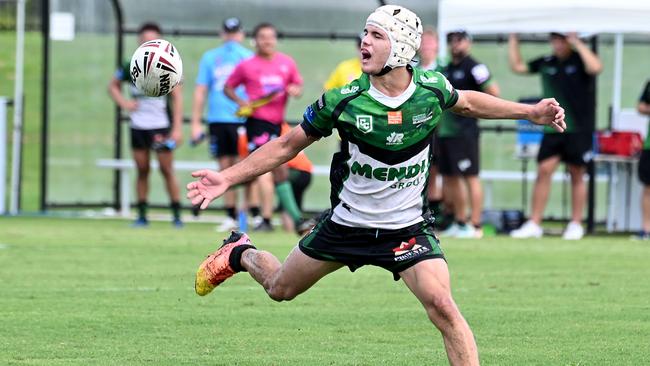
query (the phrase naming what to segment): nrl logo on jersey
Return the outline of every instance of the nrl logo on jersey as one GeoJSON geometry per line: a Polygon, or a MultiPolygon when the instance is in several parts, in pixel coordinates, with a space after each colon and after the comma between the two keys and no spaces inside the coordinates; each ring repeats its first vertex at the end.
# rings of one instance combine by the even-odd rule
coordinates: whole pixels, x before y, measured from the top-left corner
{"type": "Polygon", "coordinates": [[[372,131],[373,129],[373,120],[372,116],[368,115],[359,115],[357,116],[356,117],[356,125],[359,130],[364,133],[368,133],[372,131]]]}
{"type": "Polygon", "coordinates": [[[343,95],[345,95],[357,92],[359,90],[359,86],[353,86],[349,87],[346,87],[342,89],[341,89],[340,93],[343,95]]]}

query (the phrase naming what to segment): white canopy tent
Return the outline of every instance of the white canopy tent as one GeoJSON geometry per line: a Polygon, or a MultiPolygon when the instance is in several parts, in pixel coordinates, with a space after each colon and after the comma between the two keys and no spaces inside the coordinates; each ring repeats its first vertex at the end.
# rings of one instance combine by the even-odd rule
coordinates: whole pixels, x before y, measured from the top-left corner
{"type": "Polygon", "coordinates": [[[463,29],[474,35],[487,34],[528,33],[568,32],[573,31],[581,33],[608,33],[616,35],[615,51],[614,90],[612,99],[613,125],[616,126],[621,107],[621,87],[623,47],[623,33],[650,33],[650,0],[548,0],[542,1],[508,0],[489,1],[481,0],[438,0],[438,29],[440,36],[440,51],[442,55],[447,51],[445,34],[451,31],[463,29]]]}

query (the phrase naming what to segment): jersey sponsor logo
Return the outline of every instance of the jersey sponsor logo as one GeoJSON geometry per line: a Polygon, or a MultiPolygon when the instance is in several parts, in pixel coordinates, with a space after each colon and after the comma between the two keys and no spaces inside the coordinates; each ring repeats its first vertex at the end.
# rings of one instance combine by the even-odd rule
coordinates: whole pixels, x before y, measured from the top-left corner
{"type": "Polygon", "coordinates": [[[314,110],[311,105],[307,107],[307,108],[303,115],[303,118],[307,121],[311,123],[314,121],[316,114],[314,110]]]}
{"type": "Polygon", "coordinates": [[[435,76],[427,77],[424,75],[420,75],[420,81],[424,83],[437,83],[438,81],[438,77],[435,76]]]}
{"type": "Polygon", "coordinates": [[[368,133],[372,131],[373,129],[373,119],[371,115],[360,115],[356,116],[356,125],[359,130],[364,133],[368,133]]]}
{"type": "Polygon", "coordinates": [[[569,75],[577,72],[577,66],[575,65],[567,65],[565,68],[565,73],[569,75]]]}
{"type": "Polygon", "coordinates": [[[381,181],[398,181],[404,179],[410,179],[426,173],[428,167],[427,160],[424,160],[420,163],[407,166],[397,167],[380,167],[374,168],[368,163],[361,165],[359,162],[355,161],[351,164],[350,169],[351,174],[361,176],[370,179],[375,179],[381,181]]]}
{"type": "Polygon", "coordinates": [[[558,71],[556,67],[548,67],[544,69],[544,73],[551,75],[553,75],[557,74],[558,71]]]}
{"type": "Polygon", "coordinates": [[[415,115],[413,116],[412,121],[413,125],[419,126],[425,122],[430,121],[433,117],[433,111],[429,111],[428,113],[424,113],[415,115]]]}
{"type": "Polygon", "coordinates": [[[345,95],[357,92],[359,90],[359,86],[352,86],[350,87],[346,87],[341,89],[340,93],[343,95],[345,95]]]}
{"type": "Polygon", "coordinates": [[[320,111],[325,108],[326,104],[325,98],[325,94],[322,94],[318,100],[317,101],[317,107],[318,111],[320,111]]]}
{"type": "Polygon", "coordinates": [[[388,124],[391,125],[402,124],[402,111],[388,111],[387,114],[388,120],[388,124]]]}
{"type": "Polygon", "coordinates": [[[452,73],[451,78],[452,78],[456,80],[461,80],[465,78],[465,72],[462,70],[457,70],[452,73]]]}
{"type": "Polygon", "coordinates": [[[402,145],[403,143],[404,133],[402,133],[392,132],[386,139],[386,145],[402,145]]]}
{"type": "Polygon", "coordinates": [[[430,248],[422,246],[416,243],[415,236],[406,242],[402,242],[398,247],[392,249],[395,255],[394,260],[397,261],[402,261],[409,260],[421,255],[430,251],[430,248]]]}

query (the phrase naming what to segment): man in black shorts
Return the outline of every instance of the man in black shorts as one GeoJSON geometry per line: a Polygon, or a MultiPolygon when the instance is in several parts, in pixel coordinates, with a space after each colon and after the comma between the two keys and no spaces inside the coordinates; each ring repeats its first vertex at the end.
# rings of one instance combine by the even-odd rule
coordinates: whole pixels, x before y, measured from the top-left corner
{"type": "Polygon", "coordinates": [[[541,222],[550,191],[552,176],[561,161],[567,165],[571,180],[572,206],[571,220],[562,235],[565,240],[577,240],[583,238],[584,230],[581,224],[586,200],[586,186],[583,178],[588,164],[593,156],[592,147],[595,124],[595,97],[596,75],[602,71],[602,64],[597,55],[574,34],[550,33],[550,43],[553,50],[552,55],[540,57],[527,63],[522,62],[517,35],[511,35],[509,41],[509,58],[511,69],[516,73],[523,74],[540,73],[544,98],[552,94],[564,106],[566,113],[567,133],[558,134],[546,128],[537,158],[538,164],[538,174],[533,191],[531,215],[529,220],[520,228],[511,232],[511,236],[517,238],[540,238],[543,234],[541,222]]]}
{"type": "MultiPolygon", "coordinates": [[[[137,182],[136,186],[138,215],[133,224],[134,227],[148,227],[147,210],[147,201],[149,188],[150,150],[155,150],[160,166],[160,170],[163,176],[170,199],[173,218],[173,225],[179,228],[183,226],[180,216],[180,192],[173,170],[173,150],[182,140],[182,89],[180,85],[172,90],[171,95],[173,117],[169,117],[168,97],[148,97],[144,95],[131,83],[128,60],[121,69],[116,72],[109,85],[109,92],[113,100],[123,109],[129,112],[131,128],[131,144],[133,156],[137,169],[137,182]],[[132,99],[126,99],[121,93],[121,82],[128,82],[132,99]]],[[[141,44],[148,41],[161,38],[161,31],[158,25],[154,23],[147,23],[142,25],[138,33],[139,40],[141,44]]]]}
{"type": "MultiPolygon", "coordinates": [[[[244,128],[245,119],[234,114],[239,106],[224,95],[223,90],[225,82],[237,65],[253,55],[251,51],[241,45],[244,35],[240,21],[236,18],[228,18],[223,22],[222,31],[223,44],[219,47],[209,50],[202,56],[196,81],[191,123],[192,129],[192,140],[198,142],[204,134],[201,122],[207,94],[207,104],[208,108],[206,116],[208,127],[209,148],[212,155],[218,162],[220,169],[226,169],[238,161],[238,128],[244,128]]],[[[237,193],[234,189],[224,194],[224,204],[228,217],[218,226],[218,231],[229,231],[237,228],[238,224],[237,209],[237,193]]],[[[251,207],[251,214],[255,216],[259,215],[259,207],[251,207]]],[[[236,91],[244,97],[243,87],[236,91]]]]}
{"type": "MultiPolygon", "coordinates": [[[[650,127],[647,132],[638,168],[638,175],[641,182],[644,186],[642,198],[642,229],[636,238],[644,240],[650,240],[650,127]]],[[[648,81],[640,98],[637,108],[638,112],[645,115],[650,115],[650,81],[648,81]]]]}
{"type": "MultiPolygon", "coordinates": [[[[480,163],[480,147],[478,119],[447,113],[443,117],[438,131],[437,150],[439,171],[443,176],[444,206],[453,208],[455,221],[440,235],[461,238],[482,238],[481,218],[483,201],[483,193],[479,177],[480,163]],[[467,192],[469,190],[469,201],[471,205],[471,213],[469,223],[466,218],[468,205],[467,192]]],[[[476,61],[470,56],[471,42],[471,36],[465,31],[450,32],[447,37],[452,59],[444,68],[442,72],[450,82],[454,88],[462,90],[473,90],[487,93],[494,96],[499,96],[499,87],[493,80],[487,66],[476,61]]]]}

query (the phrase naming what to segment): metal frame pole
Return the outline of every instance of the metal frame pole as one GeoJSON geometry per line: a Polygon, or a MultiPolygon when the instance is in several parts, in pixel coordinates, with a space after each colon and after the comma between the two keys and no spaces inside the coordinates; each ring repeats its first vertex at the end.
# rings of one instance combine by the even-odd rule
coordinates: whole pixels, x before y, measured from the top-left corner
{"type": "Polygon", "coordinates": [[[6,97],[0,97],[0,215],[6,214],[7,210],[6,202],[7,164],[7,148],[8,144],[7,135],[7,106],[8,102],[6,97]]]}
{"type": "Polygon", "coordinates": [[[23,89],[24,67],[24,41],[25,19],[25,0],[17,0],[16,25],[16,45],[14,99],[15,102],[14,109],[12,156],[12,167],[10,193],[10,214],[14,215],[18,213],[20,196],[19,194],[21,153],[23,112],[23,89]]]}
{"type": "MultiPolygon", "coordinates": [[[[116,22],[116,67],[119,68],[123,61],[123,48],[124,28],[122,10],[119,0],[111,0],[115,12],[116,22]]],[[[122,158],[122,132],[121,109],[116,103],[115,110],[115,116],[114,153],[114,157],[117,161],[122,158]]],[[[121,199],[120,182],[123,174],[120,169],[116,169],[114,173],[113,184],[113,190],[114,194],[113,205],[115,209],[119,208],[121,199]]]]}
{"type": "Polygon", "coordinates": [[[42,49],[43,60],[42,65],[42,73],[41,82],[42,86],[41,99],[41,130],[40,141],[41,145],[40,164],[40,210],[44,212],[47,208],[47,196],[48,168],[47,162],[48,154],[48,134],[49,112],[49,62],[50,56],[49,52],[50,42],[49,30],[50,26],[50,4],[49,0],[42,0],[41,19],[42,49]]]}

